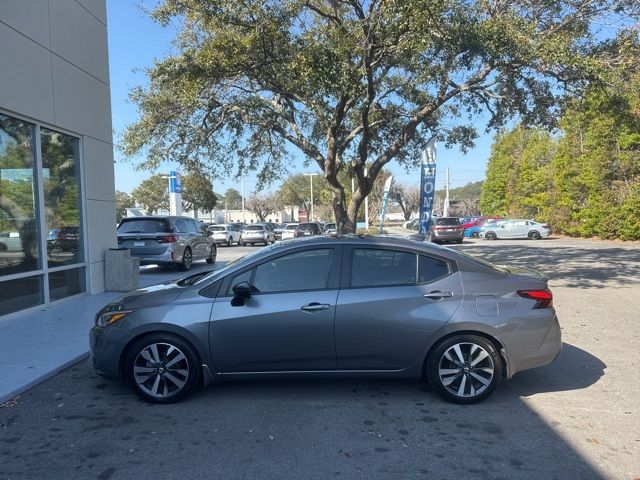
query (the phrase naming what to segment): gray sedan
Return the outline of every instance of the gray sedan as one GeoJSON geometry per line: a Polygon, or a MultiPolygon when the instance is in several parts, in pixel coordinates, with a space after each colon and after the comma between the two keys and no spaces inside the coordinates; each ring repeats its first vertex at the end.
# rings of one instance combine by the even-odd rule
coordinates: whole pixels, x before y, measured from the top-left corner
{"type": "Polygon", "coordinates": [[[503,379],[512,377],[516,372],[548,364],[561,352],[561,331],[546,281],[535,271],[522,268],[503,268],[436,245],[395,238],[317,236],[280,243],[261,249],[212,272],[200,273],[178,281],[138,290],[100,310],[89,338],[94,367],[103,376],[125,379],[143,399],[158,403],[176,402],[199,386],[231,379],[301,376],[377,376],[427,379],[435,391],[449,401],[471,404],[489,396],[503,379]]]}

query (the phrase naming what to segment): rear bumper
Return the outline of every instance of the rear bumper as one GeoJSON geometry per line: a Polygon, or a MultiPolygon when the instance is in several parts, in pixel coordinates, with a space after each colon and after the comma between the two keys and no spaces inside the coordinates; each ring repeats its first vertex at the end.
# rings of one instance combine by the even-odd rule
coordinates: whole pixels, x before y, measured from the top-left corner
{"type": "Polygon", "coordinates": [[[177,263],[181,261],[181,258],[175,256],[173,251],[167,251],[162,254],[156,255],[148,255],[140,254],[138,255],[133,252],[132,251],[131,256],[140,260],[140,265],[161,264],[166,264],[177,263]]]}
{"type": "Polygon", "coordinates": [[[462,231],[456,232],[440,232],[434,231],[433,236],[434,239],[442,241],[451,241],[460,240],[464,238],[464,234],[462,231]]]}
{"type": "Polygon", "coordinates": [[[518,336],[518,341],[513,341],[510,335],[499,339],[505,347],[504,354],[507,358],[508,371],[506,376],[509,378],[518,372],[550,364],[555,360],[562,350],[562,334],[558,319],[554,312],[551,319],[545,321],[544,317],[531,317],[519,328],[512,333],[518,336]]]}

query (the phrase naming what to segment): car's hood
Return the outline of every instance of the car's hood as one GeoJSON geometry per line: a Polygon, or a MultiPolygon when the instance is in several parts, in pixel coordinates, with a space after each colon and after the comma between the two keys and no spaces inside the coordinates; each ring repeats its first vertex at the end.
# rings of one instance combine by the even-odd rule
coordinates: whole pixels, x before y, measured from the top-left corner
{"type": "Polygon", "coordinates": [[[186,289],[174,282],[165,282],[158,284],[132,291],[122,299],[122,307],[128,309],[132,309],[143,308],[167,304],[174,300],[186,289]]]}
{"type": "Polygon", "coordinates": [[[499,267],[509,271],[510,274],[515,275],[530,277],[543,280],[547,280],[547,278],[540,272],[534,269],[526,267],[517,266],[499,265],[499,267]]]}

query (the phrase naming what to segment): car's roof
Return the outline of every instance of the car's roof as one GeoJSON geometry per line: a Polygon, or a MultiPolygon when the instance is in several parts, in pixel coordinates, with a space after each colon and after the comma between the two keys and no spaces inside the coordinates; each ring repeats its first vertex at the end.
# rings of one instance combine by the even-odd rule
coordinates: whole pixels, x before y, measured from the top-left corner
{"type": "Polygon", "coordinates": [[[185,216],[160,215],[148,215],[144,216],[126,217],[121,220],[123,221],[128,220],[162,220],[177,219],[194,220],[193,218],[185,216]]]}

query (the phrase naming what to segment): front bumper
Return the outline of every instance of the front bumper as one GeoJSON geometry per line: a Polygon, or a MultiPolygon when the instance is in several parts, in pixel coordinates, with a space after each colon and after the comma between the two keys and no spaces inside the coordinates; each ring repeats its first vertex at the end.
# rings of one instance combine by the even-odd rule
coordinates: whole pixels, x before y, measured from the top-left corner
{"type": "Polygon", "coordinates": [[[90,329],[89,336],[90,356],[93,367],[98,374],[107,378],[114,379],[122,379],[122,375],[120,362],[123,349],[129,339],[129,335],[123,334],[116,324],[105,328],[95,326],[90,329]]]}

